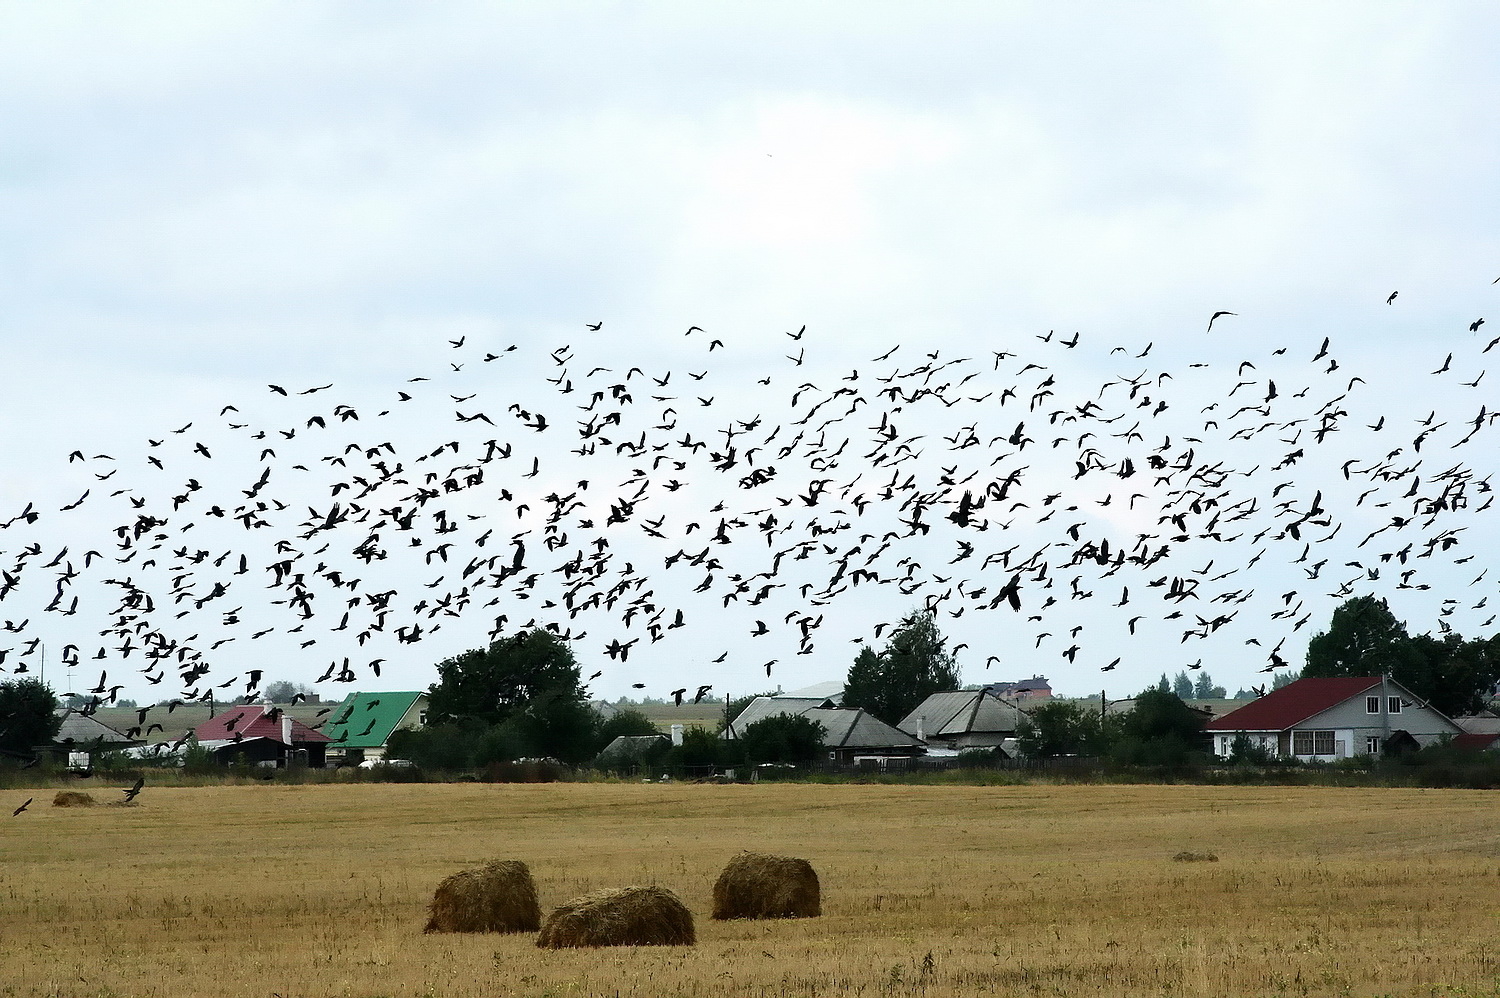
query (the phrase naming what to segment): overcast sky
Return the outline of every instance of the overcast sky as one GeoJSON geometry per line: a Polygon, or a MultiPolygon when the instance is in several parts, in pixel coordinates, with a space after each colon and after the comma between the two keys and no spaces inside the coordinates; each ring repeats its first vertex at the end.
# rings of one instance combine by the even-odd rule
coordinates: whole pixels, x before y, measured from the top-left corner
{"type": "MultiPolygon", "coordinates": [[[[391,399],[409,377],[445,367],[451,339],[480,350],[519,349],[485,384],[494,414],[556,371],[546,354],[561,343],[642,368],[726,371],[750,386],[795,347],[782,333],[807,326],[808,368],[782,377],[831,382],[893,346],[983,359],[998,349],[1030,358],[1050,329],[1099,347],[1051,359],[1060,381],[1097,386],[1111,371],[1110,346],[1153,347],[1150,362],[1223,374],[1196,389],[1215,399],[1234,384],[1237,362],[1285,347],[1304,364],[1329,336],[1345,373],[1357,374],[1368,421],[1500,408],[1500,373],[1471,387],[1429,373],[1451,352],[1469,381],[1491,326],[1469,331],[1500,295],[1499,12],[1492,4],[858,4],[0,3],[0,332],[7,368],[0,417],[0,519],[33,502],[50,512],[100,482],[66,457],[76,448],[130,462],[109,485],[144,482],[148,443],[187,423],[214,424],[222,408],[279,405],[265,385],[334,386],[329,401],[391,399]],[[704,359],[702,337],[722,339],[725,351],[704,359]]],[[[1294,633],[1263,620],[1205,656],[1168,631],[1102,678],[1098,659],[1068,661],[1006,617],[951,621],[968,681],[1048,675],[1059,692],[1125,694],[1198,658],[1230,690],[1258,681],[1265,656],[1242,641],[1261,634],[1295,664],[1337,600],[1309,593],[1313,622],[1294,633]]],[[[768,683],[792,687],[844,676],[855,636],[916,602],[856,595],[830,605],[816,654],[748,652],[713,666],[726,641],[709,613],[670,655],[641,647],[626,668],[601,656],[602,630],[575,649],[604,696],[714,683],[716,695],[764,688],[763,661],[780,660],[768,683]]],[[[359,688],[425,687],[435,659],[482,643],[496,610],[390,652],[386,673],[359,688]]],[[[331,659],[318,649],[232,647],[215,669],[311,682],[331,659]]],[[[120,514],[86,509],[47,536],[49,547],[103,548],[120,514]]],[[[449,408],[390,417],[383,436],[437,444],[452,430],[449,408]]],[[[1419,632],[1436,627],[1435,599],[1374,588],[1419,632]]],[[[31,617],[48,647],[98,645],[77,620],[31,617]]],[[[1340,459],[1299,464],[1305,484],[1336,486],[1340,459]]],[[[1469,613],[1491,578],[1452,620],[1465,635],[1484,634],[1485,608],[1469,613]]],[[[258,451],[225,443],[224,461],[254,481],[258,451]]],[[[1496,461],[1491,439],[1465,458],[1481,478],[1496,461]]],[[[1493,561],[1493,543],[1451,578],[1454,586],[1493,561]]],[[[156,698],[123,664],[124,695],[156,698]]]]}

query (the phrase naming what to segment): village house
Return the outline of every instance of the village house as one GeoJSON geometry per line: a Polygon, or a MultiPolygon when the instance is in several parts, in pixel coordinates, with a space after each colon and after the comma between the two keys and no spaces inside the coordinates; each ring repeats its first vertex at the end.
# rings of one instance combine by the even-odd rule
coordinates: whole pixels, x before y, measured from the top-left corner
{"type": "Polygon", "coordinates": [[[844,709],[836,706],[832,698],[776,696],[755,698],[725,730],[722,737],[736,740],[746,728],[760,720],[783,714],[806,717],[824,726],[824,747],[831,761],[856,762],[923,755],[927,749],[923,742],[859,709],[844,709]]]}
{"type": "Polygon", "coordinates": [[[1001,699],[986,689],[931,694],[898,724],[899,729],[926,743],[931,755],[955,754],[966,749],[1000,748],[1011,755],[1019,722],[1026,714],[1015,704],[1001,699]]]}
{"type": "Polygon", "coordinates": [[[131,749],[143,745],[143,741],[123,733],[92,716],[70,708],[59,708],[56,713],[62,718],[60,728],[49,745],[35,747],[36,753],[48,755],[72,769],[89,769],[95,753],[131,749]]]}
{"type": "Polygon", "coordinates": [[[428,699],[426,692],[412,691],[388,692],[353,692],[334,709],[323,729],[330,739],[329,758],[336,765],[356,765],[361,762],[387,758],[389,738],[398,730],[413,730],[426,726],[428,699]]]}
{"type": "Polygon", "coordinates": [[[1463,730],[1452,720],[1430,706],[1394,680],[1378,677],[1324,677],[1300,679],[1210,721],[1206,726],[1218,757],[1230,756],[1235,739],[1242,734],[1254,745],[1276,756],[1307,761],[1330,761],[1360,755],[1376,755],[1389,748],[1425,746],[1447,736],[1458,736],[1463,730]]]}
{"type": "Polygon", "coordinates": [[[194,737],[198,746],[208,750],[223,764],[237,761],[281,767],[297,764],[323,768],[330,737],[294,719],[279,708],[265,704],[249,704],[228,708],[194,728],[194,737]]]}

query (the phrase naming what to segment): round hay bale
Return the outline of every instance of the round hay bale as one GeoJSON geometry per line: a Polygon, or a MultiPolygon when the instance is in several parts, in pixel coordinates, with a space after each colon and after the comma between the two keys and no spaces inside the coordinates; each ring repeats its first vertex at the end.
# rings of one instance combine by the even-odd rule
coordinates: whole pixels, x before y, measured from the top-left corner
{"type": "Polygon", "coordinates": [[[54,796],[52,804],[55,807],[94,807],[96,803],[91,795],[85,792],[69,791],[60,791],[54,796]]]}
{"type": "Polygon", "coordinates": [[[519,860],[492,861],[482,867],[461,871],[445,878],[439,885],[429,906],[429,920],[423,932],[527,932],[537,930],[541,921],[536,889],[527,865],[519,860]]]}
{"type": "Polygon", "coordinates": [[[816,917],[821,914],[819,880],[811,865],[803,859],[748,852],[744,852],[732,859],[723,870],[713,888],[713,918],[717,920],[742,918],[753,919],[816,917]]]}
{"type": "Polygon", "coordinates": [[[537,940],[538,947],[555,948],[642,945],[691,945],[696,941],[692,914],[671,891],[654,886],[633,886],[594,892],[572,900],[554,910],[548,917],[537,940]]]}

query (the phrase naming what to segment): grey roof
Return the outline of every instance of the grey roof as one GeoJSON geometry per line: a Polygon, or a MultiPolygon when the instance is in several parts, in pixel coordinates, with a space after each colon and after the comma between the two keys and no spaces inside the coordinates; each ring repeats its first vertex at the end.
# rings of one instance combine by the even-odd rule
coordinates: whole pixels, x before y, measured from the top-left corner
{"type": "Polygon", "coordinates": [[[659,733],[654,735],[619,735],[598,753],[597,760],[606,761],[616,759],[640,759],[659,746],[667,743],[667,736],[659,733]]]}
{"type": "Polygon", "coordinates": [[[930,695],[901,721],[898,726],[903,732],[916,733],[920,718],[924,735],[928,737],[953,736],[972,733],[1015,733],[1019,720],[1025,714],[1020,708],[981,691],[954,691],[930,695]]]}
{"type": "Polygon", "coordinates": [[[1500,717],[1482,714],[1478,715],[1456,717],[1451,719],[1465,732],[1472,734],[1500,734],[1500,717]]]}
{"type": "Polygon", "coordinates": [[[764,719],[781,714],[800,715],[811,709],[822,708],[832,708],[836,706],[831,700],[825,697],[801,697],[778,696],[774,697],[757,697],[744,709],[727,729],[726,734],[728,738],[738,738],[745,727],[764,719]]]}
{"type": "Polygon", "coordinates": [[[845,688],[845,682],[836,680],[818,683],[796,690],[785,692],[780,696],[800,698],[821,698],[831,700],[836,706],[841,704],[845,688]]]}
{"type": "Polygon", "coordinates": [[[909,747],[921,747],[924,743],[874,717],[861,709],[848,710],[836,707],[829,698],[779,696],[775,697],[760,697],[750,703],[725,733],[725,737],[738,738],[743,729],[761,720],[783,714],[808,717],[825,728],[824,745],[829,748],[862,749],[909,747]]]}
{"type": "Polygon", "coordinates": [[[141,740],[136,740],[90,716],[86,716],[70,709],[62,709],[62,725],[53,740],[53,744],[80,746],[99,744],[103,747],[119,748],[141,744],[141,740]]]}
{"type": "Polygon", "coordinates": [[[805,711],[802,715],[823,725],[825,729],[824,746],[828,748],[852,749],[922,748],[925,743],[885,723],[862,709],[815,708],[805,711]]]}

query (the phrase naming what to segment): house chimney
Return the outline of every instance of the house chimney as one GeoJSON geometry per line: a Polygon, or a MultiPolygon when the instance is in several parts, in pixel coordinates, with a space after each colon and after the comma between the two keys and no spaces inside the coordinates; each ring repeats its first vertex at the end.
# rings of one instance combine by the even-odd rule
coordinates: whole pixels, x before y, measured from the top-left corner
{"type": "Polygon", "coordinates": [[[919,716],[917,720],[915,736],[918,741],[926,742],[925,733],[925,716],[919,716]]]}
{"type": "Polygon", "coordinates": [[[284,713],[281,719],[282,743],[288,746],[292,746],[292,719],[284,713]]]}
{"type": "Polygon", "coordinates": [[[671,738],[671,745],[680,747],[683,743],[684,725],[680,724],[672,724],[670,728],[671,738]]]}

